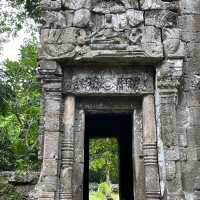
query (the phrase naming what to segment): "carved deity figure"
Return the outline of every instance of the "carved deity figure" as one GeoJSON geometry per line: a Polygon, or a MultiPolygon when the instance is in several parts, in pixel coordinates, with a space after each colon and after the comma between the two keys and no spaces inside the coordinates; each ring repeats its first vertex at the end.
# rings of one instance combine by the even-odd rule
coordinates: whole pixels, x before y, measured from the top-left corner
{"type": "Polygon", "coordinates": [[[100,27],[93,33],[91,38],[93,43],[100,43],[98,42],[105,43],[110,43],[119,44],[120,42],[120,35],[122,34],[119,32],[124,30],[127,24],[126,13],[125,15],[126,10],[125,6],[129,5],[128,1],[126,0],[117,0],[119,1],[113,0],[100,0],[94,7],[92,11],[98,15],[101,16],[102,22],[100,27]]]}

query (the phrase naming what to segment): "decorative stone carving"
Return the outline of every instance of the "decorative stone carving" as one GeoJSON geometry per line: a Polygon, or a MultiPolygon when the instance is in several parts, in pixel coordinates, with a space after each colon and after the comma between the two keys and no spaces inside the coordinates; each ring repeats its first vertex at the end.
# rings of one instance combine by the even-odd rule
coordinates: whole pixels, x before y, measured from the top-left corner
{"type": "Polygon", "coordinates": [[[141,8],[145,10],[149,10],[152,9],[150,10],[155,9],[161,9],[162,7],[163,2],[160,0],[142,0],[140,1],[141,5],[141,8]]]}
{"type": "MultiPolygon", "coordinates": [[[[104,94],[108,93],[113,94],[113,93],[124,94],[139,94],[151,92],[153,91],[153,81],[151,72],[147,72],[143,71],[138,72],[132,71],[130,67],[123,68],[123,74],[121,68],[119,68],[114,71],[111,69],[104,69],[97,71],[92,70],[88,69],[86,74],[83,68],[76,68],[76,70],[71,69],[71,73],[70,78],[68,76],[68,81],[65,82],[65,87],[64,92],[67,93],[81,94],[85,93],[90,94],[104,94]]],[[[69,76],[69,74],[66,75],[69,76]]]]}
{"type": "Polygon", "coordinates": [[[53,56],[51,57],[56,57],[64,55],[74,54],[73,50],[75,49],[76,38],[78,30],[78,29],[70,27],[71,28],[59,29],[43,29],[41,32],[41,42],[43,46],[44,52],[48,55],[53,56]]]}
{"type": "Polygon", "coordinates": [[[61,0],[41,0],[40,5],[43,10],[50,10],[48,9],[53,10],[60,10],[61,8],[61,0]]]}
{"type": "Polygon", "coordinates": [[[156,0],[140,0],[140,2],[142,10],[161,10],[165,9],[174,10],[178,10],[179,8],[179,6],[177,2],[171,1],[171,0],[167,2],[168,1],[156,0]]]}
{"type": "Polygon", "coordinates": [[[178,135],[176,131],[176,108],[178,100],[178,90],[180,85],[183,72],[183,59],[169,59],[162,63],[161,68],[157,68],[156,77],[157,97],[156,95],[157,107],[158,118],[159,123],[158,132],[158,140],[160,147],[159,157],[161,180],[164,186],[162,190],[163,198],[174,199],[174,198],[180,200],[185,199],[183,191],[181,175],[181,165],[180,161],[185,156],[180,152],[179,143],[179,139],[178,135]]]}
{"type": "Polygon", "coordinates": [[[66,19],[64,15],[64,13],[60,12],[53,11],[49,12],[51,11],[45,11],[43,15],[42,21],[43,25],[43,28],[49,28],[56,29],[65,28],[66,26],[66,19]]]}
{"type": "Polygon", "coordinates": [[[89,9],[91,5],[91,0],[62,0],[62,4],[65,9],[76,10],[78,10],[82,8],[86,8],[89,9]]]}
{"type": "Polygon", "coordinates": [[[177,20],[178,14],[175,12],[167,10],[151,10],[149,11],[145,11],[145,24],[148,25],[155,26],[160,28],[165,27],[176,27],[177,23],[177,20]]]}
{"type": "MultiPolygon", "coordinates": [[[[148,55],[160,59],[163,57],[163,52],[162,43],[158,44],[158,40],[151,42],[149,42],[141,38],[146,38],[145,34],[151,34],[146,30],[154,31],[153,26],[152,28],[144,27],[144,22],[143,11],[138,10],[138,1],[122,0],[117,1],[111,0],[96,1],[82,0],[78,2],[75,0],[63,0],[62,4],[65,10],[60,9],[60,12],[53,12],[46,11],[44,17],[43,22],[45,30],[41,29],[41,41],[43,43],[40,56],[42,57],[55,58],[72,58],[79,59],[101,57],[110,57],[111,55],[121,57],[122,55],[134,58],[141,57],[148,55]],[[81,42],[78,40],[79,34],[85,32],[84,38],[81,42]],[[66,37],[65,33],[69,35],[69,37],[66,37]],[[144,49],[148,47],[148,52],[144,49]],[[73,41],[71,40],[74,35],[73,41]]],[[[161,38],[161,32],[156,32],[157,38],[161,38]]]]}
{"type": "Polygon", "coordinates": [[[180,83],[180,78],[182,77],[183,71],[183,61],[182,59],[172,60],[168,59],[170,60],[167,60],[163,63],[161,68],[158,68],[157,73],[157,79],[158,83],[157,84],[159,89],[167,89],[171,90],[176,89],[179,87],[180,83]]]}
{"type": "Polygon", "coordinates": [[[166,28],[164,29],[163,30],[163,38],[164,50],[167,57],[184,57],[184,45],[182,41],[181,43],[180,36],[180,30],[175,28],[172,29],[166,28]]]}
{"type": "Polygon", "coordinates": [[[144,29],[144,34],[142,40],[142,49],[144,49],[146,53],[147,54],[148,54],[152,57],[154,57],[156,55],[162,57],[163,53],[161,49],[162,49],[162,46],[160,34],[160,30],[152,26],[145,26],[144,29]]]}

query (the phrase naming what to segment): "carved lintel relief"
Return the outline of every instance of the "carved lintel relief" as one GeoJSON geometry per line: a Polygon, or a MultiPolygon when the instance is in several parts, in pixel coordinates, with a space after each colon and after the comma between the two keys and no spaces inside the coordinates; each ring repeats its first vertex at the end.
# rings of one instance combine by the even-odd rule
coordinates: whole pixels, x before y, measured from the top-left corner
{"type": "Polygon", "coordinates": [[[64,81],[64,93],[72,93],[81,95],[82,94],[115,94],[134,95],[138,94],[138,95],[146,93],[153,93],[154,88],[153,83],[153,75],[151,71],[134,70],[130,67],[127,66],[122,68],[117,66],[114,70],[110,68],[102,68],[98,70],[87,68],[81,67],[71,68],[70,72],[66,71],[65,76],[67,77],[67,81],[64,81]]]}

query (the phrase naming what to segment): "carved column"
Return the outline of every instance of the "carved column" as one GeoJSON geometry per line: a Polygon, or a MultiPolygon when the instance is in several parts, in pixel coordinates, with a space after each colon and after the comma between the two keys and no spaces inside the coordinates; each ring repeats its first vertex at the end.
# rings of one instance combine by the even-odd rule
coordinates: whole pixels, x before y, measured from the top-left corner
{"type": "Polygon", "coordinates": [[[73,130],[75,114],[75,97],[70,95],[65,98],[64,107],[64,113],[63,117],[64,131],[62,143],[61,152],[61,165],[60,184],[60,200],[72,200],[73,196],[72,183],[72,172],[73,168],[74,152],[74,135],[73,130]]]}
{"type": "Polygon", "coordinates": [[[144,97],[143,102],[143,146],[144,156],[145,176],[145,191],[146,199],[149,200],[155,200],[160,199],[160,195],[159,176],[158,170],[157,151],[157,146],[156,125],[155,119],[154,100],[154,96],[152,95],[148,95],[144,97]]]}

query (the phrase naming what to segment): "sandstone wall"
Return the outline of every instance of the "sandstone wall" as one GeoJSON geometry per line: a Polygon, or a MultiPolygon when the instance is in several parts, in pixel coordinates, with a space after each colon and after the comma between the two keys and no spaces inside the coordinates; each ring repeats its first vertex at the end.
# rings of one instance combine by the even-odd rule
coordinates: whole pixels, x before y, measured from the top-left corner
{"type": "Polygon", "coordinates": [[[200,197],[200,157],[200,0],[180,0],[181,11],[181,15],[179,18],[179,26],[181,30],[182,34],[182,40],[185,44],[186,53],[184,62],[183,75],[182,86],[180,90],[178,106],[177,115],[177,133],[179,137],[180,152],[182,179],[183,188],[186,199],[199,199],[200,197]]]}

